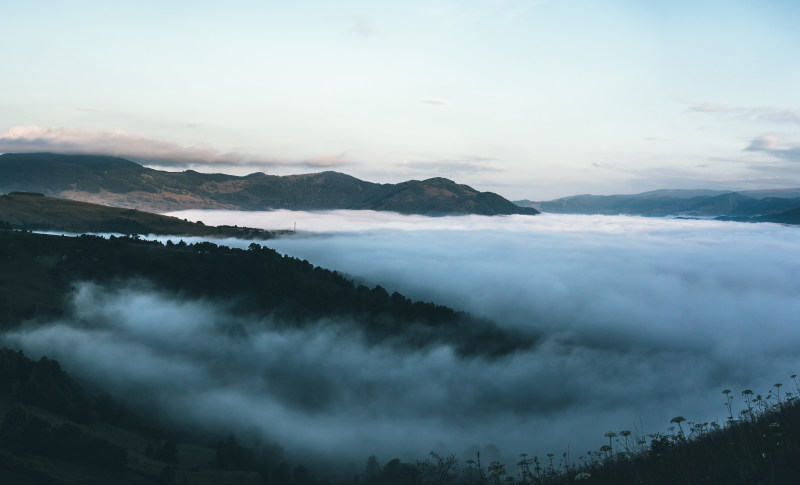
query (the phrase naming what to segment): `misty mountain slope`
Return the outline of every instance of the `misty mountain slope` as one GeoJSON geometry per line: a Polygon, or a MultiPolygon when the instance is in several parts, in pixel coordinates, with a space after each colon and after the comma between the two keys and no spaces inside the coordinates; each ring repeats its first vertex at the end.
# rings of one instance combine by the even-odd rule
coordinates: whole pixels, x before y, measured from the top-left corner
{"type": "Polygon", "coordinates": [[[796,225],[800,225],[800,208],[797,208],[789,210],[780,213],[763,216],[757,218],[759,222],[770,222],[796,225]]]}
{"type": "Polygon", "coordinates": [[[534,202],[526,200],[515,202],[521,205],[538,208],[544,212],[568,214],[598,214],[615,215],[619,214],[653,216],[686,216],[693,217],[742,216],[753,217],[774,214],[800,207],[800,197],[797,189],[779,189],[772,191],[747,191],[741,192],[698,190],[660,190],[631,195],[612,195],[608,196],[588,195],[577,195],[548,201],[534,202]]]}
{"type": "MultiPolygon", "coordinates": [[[[68,314],[6,331],[6,345],[58,359],[70,373],[97,382],[109,393],[153,401],[170,421],[229,432],[248,429],[291,450],[294,462],[321,457],[363,468],[364,457],[375,453],[382,464],[394,457],[413,463],[431,449],[475,459],[471,447],[495,443],[505,464],[515,464],[521,451],[542,457],[547,452],[594,449],[608,442],[605,431],[640,428],[645,434],[664,429],[676,414],[706,422],[726,416],[719,390],[752,388],[766,376],[784,376],[798,367],[798,333],[792,324],[798,313],[798,239],[793,228],[694,220],[585,216],[427,218],[386,213],[277,214],[274,210],[257,227],[269,227],[273,217],[296,217],[304,232],[269,242],[277,251],[358,277],[369,288],[377,284],[417,299],[437,301],[542,337],[532,349],[496,358],[457,354],[448,342],[420,348],[387,340],[369,340],[351,324],[330,317],[299,325],[267,319],[229,298],[211,299],[129,279],[76,284],[67,297],[68,314]]],[[[36,266],[45,279],[58,259],[44,252],[36,266]]],[[[235,212],[223,215],[214,216],[241,225],[254,213],[235,212]]],[[[234,241],[246,254],[248,242],[234,241]]],[[[255,271],[262,280],[275,273],[255,271]]]]}
{"type": "Polygon", "coordinates": [[[192,209],[230,209],[253,210],[286,209],[301,210],[366,209],[430,215],[467,214],[499,215],[504,214],[537,214],[535,209],[521,207],[493,193],[484,192],[440,178],[395,184],[376,184],[335,172],[326,172],[282,177],[257,173],[242,177],[223,174],[206,174],[188,170],[184,172],[167,172],[147,168],[127,160],[112,157],[40,153],[22,154],[7,153],[0,156],[0,192],[27,191],[108,205],[158,212],[192,209]]]}
{"type": "Polygon", "coordinates": [[[718,220],[724,220],[742,222],[768,222],[793,225],[800,225],[800,206],[799,208],[791,209],[783,212],[756,217],[738,216],[722,216],[715,218],[718,220]]]}
{"type": "Polygon", "coordinates": [[[29,230],[77,233],[110,233],[191,236],[235,237],[253,239],[268,239],[288,232],[229,226],[207,226],[182,219],[135,210],[112,207],[60,198],[47,197],[39,193],[27,192],[14,192],[0,196],[0,220],[7,222],[12,228],[29,230]]]}
{"type": "MultiPolygon", "coordinates": [[[[172,482],[164,479],[171,469],[190,483],[263,483],[257,470],[227,471],[218,461],[213,445],[185,432],[178,432],[181,441],[174,439],[175,430],[168,431],[150,416],[136,414],[123,403],[103,393],[88,392],[62,369],[58,361],[45,357],[35,362],[19,351],[0,348],[0,475],[3,485],[89,483],[143,485],[172,482]]],[[[267,470],[281,460],[279,449],[273,448],[271,457],[259,455],[260,466],[267,470]]],[[[122,399],[130,398],[123,394],[122,399]]]]}
{"type": "Polygon", "coordinates": [[[368,343],[421,349],[436,345],[450,345],[460,355],[494,358],[531,348],[537,342],[535,337],[500,328],[496,324],[431,303],[414,302],[397,293],[391,295],[379,286],[370,289],[352,282],[338,274],[254,244],[246,251],[207,243],[167,245],[130,238],[115,238],[108,240],[96,236],[61,237],[2,230],[0,234],[0,250],[10,262],[0,267],[0,313],[7,315],[5,327],[29,318],[59,317],[71,314],[67,298],[75,282],[89,281],[122,291],[131,286],[150,287],[189,299],[204,299],[220,302],[233,314],[258,316],[265,324],[298,328],[319,324],[361,334],[368,343]]]}
{"type": "MultiPolygon", "coordinates": [[[[0,476],[4,485],[87,483],[122,484],[183,483],[217,484],[230,483],[244,484],[319,485],[329,484],[335,470],[322,471],[329,479],[317,479],[321,471],[289,464],[279,446],[242,443],[234,434],[208,439],[193,433],[164,427],[148,414],[137,414],[124,403],[106,394],[86,391],[50,357],[32,360],[21,352],[0,347],[0,476]]],[[[707,477],[716,477],[718,483],[732,484],[769,483],[796,483],[800,472],[797,457],[800,450],[800,401],[788,393],[781,401],[771,395],[761,407],[743,402],[741,417],[719,427],[719,423],[685,424],[678,432],[649,434],[649,441],[636,432],[624,431],[612,449],[626,450],[609,458],[608,449],[554,469],[533,466],[539,461],[523,457],[519,474],[510,473],[504,484],[517,485],[536,483],[575,483],[579,474],[585,483],[612,484],[661,484],[707,482],[707,477]]],[[[477,476],[471,455],[459,458],[435,454],[423,462],[404,462],[396,458],[382,466],[373,455],[363,471],[351,467],[345,478],[334,481],[341,485],[392,483],[398,485],[441,483],[443,475],[458,483],[475,483],[477,476]]],[[[133,397],[122,393],[122,400],[133,397]]]]}

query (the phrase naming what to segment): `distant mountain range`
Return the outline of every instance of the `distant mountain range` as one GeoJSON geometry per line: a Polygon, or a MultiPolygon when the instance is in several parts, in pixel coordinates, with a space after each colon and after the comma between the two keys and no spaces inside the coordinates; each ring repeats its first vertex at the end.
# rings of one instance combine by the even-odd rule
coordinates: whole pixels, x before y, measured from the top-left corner
{"type": "Polygon", "coordinates": [[[630,195],[612,195],[608,196],[588,195],[578,195],[547,201],[533,201],[527,200],[515,201],[518,205],[535,208],[543,212],[555,213],[592,214],[619,214],[649,216],[670,216],[708,218],[714,218],[752,222],[777,222],[793,224],[800,223],[800,215],[797,210],[800,206],[800,188],[745,191],[740,192],[703,190],[659,190],[630,195]]]}
{"type": "Polygon", "coordinates": [[[413,180],[397,184],[380,184],[363,181],[348,175],[331,171],[304,175],[278,176],[256,173],[242,177],[224,174],[207,174],[194,171],[170,172],[155,170],[125,159],[105,156],[65,155],[46,153],[16,154],[7,153],[0,156],[0,192],[25,191],[101,204],[153,212],[162,212],[189,209],[227,209],[250,210],[286,209],[299,210],[361,209],[427,215],[466,214],[496,215],[511,214],[537,214],[537,209],[519,206],[494,193],[479,191],[444,178],[434,178],[422,181],[413,180]]]}

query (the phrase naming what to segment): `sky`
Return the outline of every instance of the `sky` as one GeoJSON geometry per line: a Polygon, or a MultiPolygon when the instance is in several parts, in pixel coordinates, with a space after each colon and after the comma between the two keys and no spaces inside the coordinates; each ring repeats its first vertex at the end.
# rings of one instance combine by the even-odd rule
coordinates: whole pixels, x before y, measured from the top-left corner
{"type": "Polygon", "coordinates": [[[800,3],[788,0],[678,0],[670,2],[632,0],[296,1],[64,2],[35,0],[4,3],[0,24],[5,44],[0,55],[0,152],[29,151],[112,154],[127,157],[156,168],[245,174],[256,171],[279,175],[334,170],[382,183],[442,176],[513,199],[543,200],[582,193],[633,193],[660,188],[756,189],[800,186],[800,65],[794,61],[800,41],[800,3]]]}
{"type": "MultiPolygon", "coordinates": [[[[176,214],[191,220],[284,229],[297,220],[297,235],[265,242],[279,251],[343,273],[360,282],[492,319],[501,329],[538,335],[537,345],[503,356],[459,355],[445,339],[419,349],[392,344],[390,340],[366,343],[354,326],[326,320],[296,327],[276,324],[268,317],[230,314],[230,300],[190,299],[139,280],[105,286],[77,281],[72,298],[73,312],[60,319],[22,327],[3,336],[3,341],[35,358],[44,355],[57,359],[66,371],[133,405],[145,397],[155,409],[195,428],[204,426],[225,437],[230,432],[280,443],[293,458],[362,465],[372,453],[384,463],[396,456],[413,462],[431,451],[458,453],[463,464],[468,447],[495,445],[512,469],[522,451],[540,457],[569,451],[574,459],[609,442],[603,433],[630,430],[638,437],[667,430],[676,415],[697,423],[727,420],[723,389],[732,389],[734,414],[745,408],[740,393],[747,388],[765,397],[780,382],[782,391],[800,392],[790,375],[800,374],[800,328],[792,324],[800,313],[800,241],[793,226],[640,217],[567,215],[424,217],[372,211],[264,212],[187,211],[176,214]]],[[[225,240],[226,244],[248,247],[250,240],[225,240]]]]}

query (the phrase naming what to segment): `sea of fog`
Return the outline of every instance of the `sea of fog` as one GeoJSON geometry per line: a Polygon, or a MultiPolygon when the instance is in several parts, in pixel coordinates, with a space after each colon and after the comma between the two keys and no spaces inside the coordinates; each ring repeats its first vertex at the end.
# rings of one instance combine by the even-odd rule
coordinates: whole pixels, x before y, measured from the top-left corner
{"type": "MultiPolygon", "coordinates": [[[[445,346],[416,351],[385,346],[368,347],[354,336],[325,328],[324,322],[304,331],[260,327],[245,334],[220,330],[231,318],[221,303],[184,300],[138,282],[114,289],[79,283],[73,296],[76,317],[17,332],[7,339],[31,353],[55,356],[70,372],[89,377],[121,395],[149,396],[157,409],[195,424],[254,434],[322,459],[362,462],[371,453],[382,460],[423,458],[431,450],[464,454],[470,446],[499,450],[503,456],[568,452],[572,460],[608,442],[603,433],[628,429],[640,436],[665,431],[678,414],[693,422],[726,421],[723,389],[733,389],[734,412],[742,408],[741,391],[748,388],[766,396],[773,384],[782,382],[781,392],[796,390],[789,376],[800,372],[800,228],[779,225],[632,217],[571,215],[428,217],[366,211],[266,212],[185,211],[170,215],[215,224],[297,230],[293,235],[260,243],[284,253],[345,274],[359,283],[381,286],[419,300],[432,301],[492,319],[502,326],[536,332],[544,336],[534,350],[498,359],[460,357],[445,346]]],[[[251,242],[227,239],[219,243],[246,248],[251,242]]]]}

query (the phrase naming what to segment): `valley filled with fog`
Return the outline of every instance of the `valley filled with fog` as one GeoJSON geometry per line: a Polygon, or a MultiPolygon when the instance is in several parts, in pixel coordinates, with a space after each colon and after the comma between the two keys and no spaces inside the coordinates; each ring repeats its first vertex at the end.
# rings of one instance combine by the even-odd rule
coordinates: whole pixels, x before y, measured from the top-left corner
{"type": "MultiPolygon", "coordinates": [[[[352,461],[360,468],[368,454],[383,460],[423,458],[430,450],[459,453],[464,460],[469,447],[493,445],[509,460],[520,454],[570,453],[572,460],[606,443],[605,432],[628,429],[641,436],[666,430],[672,417],[680,415],[697,422],[726,420],[723,389],[732,389],[737,400],[745,387],[765,395],[776,381],[793,391],[790,374],[800,373],[800,327],[800,238],[796,226],[613,216],[564,215],[424,217],[365,211],[269,212],[185,211],[171,214],[210,225],[224,224],[274,229],[297,229],[293,236],[258,243],[340,273],[368,286],[378,285],[416,300],[431,301],[493,320],[502,327],[537,337],[534,348],[501,357],[461,356],[444,344],[419,350],[367,342],[322,320],[304,328],[281,328],[230,316],[222,304],[166,294],[144,282],[122,282],[113,288],[78,282],[73,295],[74,317],[16,331],[5,339],[30,354],[56,357],[69,372],[101,384],[114,394],[146,396],[144,404],[190,425],[222,430],[281,444],[289,453],[307,453],[329,463],[352,461]]],[[[228,239],[213,242],[246,248],[251,241],[228,239]]]]}

